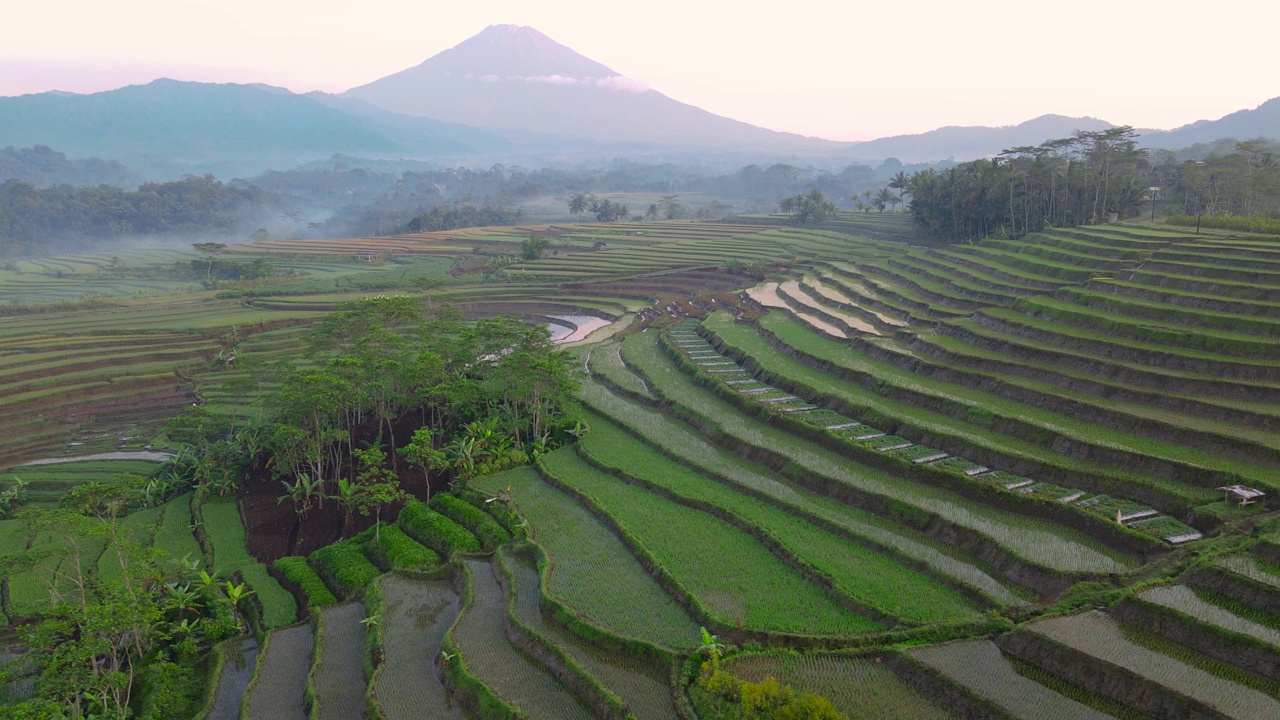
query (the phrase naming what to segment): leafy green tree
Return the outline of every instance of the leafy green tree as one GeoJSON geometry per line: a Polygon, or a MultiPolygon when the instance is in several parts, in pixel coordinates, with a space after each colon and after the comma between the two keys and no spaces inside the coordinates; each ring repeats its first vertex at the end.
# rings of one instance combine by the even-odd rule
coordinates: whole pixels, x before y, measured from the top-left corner
{"type": "Polygon", "coordinates": [[[780,212],[790,214],[792,223],[798,225],[814,225],[819,224],[835,214],[836,210],[835,204],[827,198],[823,192],[815,188],[808,193],[785,198],[779,205],[780,212]]]}
{"type": "Polygon", "coordinates": [[[435,435],[429,427],[423,427],[416,430],[409,443],[398,449],[399,453],[404,456],[407,461],[421,468],[427,489],[427,500],[430,501],[430,472],[446,469],[449,465],[448,455],[434,447],[435,435]]]}
{"type": "Polygon", "coordinates": [[[524,260],[536,260],[542,258],[550,242],[548,238],[528,237],[521,244],[521,255],[524,260]]]}
{"type": "Polygon", "coordinates": [[[200,243],[194,243],[192,246],[197,252],[205,256],[207,263],[207,272],[206,281],[211,280],[212,268],[217,255],[223,252],[226,247],[226,243],[210,242],[202,242],[200,243]]]}

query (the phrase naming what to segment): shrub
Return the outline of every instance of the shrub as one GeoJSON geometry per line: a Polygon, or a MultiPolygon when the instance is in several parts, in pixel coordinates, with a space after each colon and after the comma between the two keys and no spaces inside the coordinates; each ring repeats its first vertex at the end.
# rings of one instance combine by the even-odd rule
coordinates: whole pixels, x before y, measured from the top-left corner
{"type": "Polygon", "coordinates": [[[281,558],[275,561],[274,566],[288,579],[299,586],[307,597],[309,607],[313,607],[333,603],[337,600],[315,571],[306,561],[303,557],[294,556],[281,558]]]}
{"type": "Polygon", "coordinates": [[[418,500],[406,504],[399,517],[399,525],[409,536],[433,550],[443,558],[448,558],[455,552],[467,552],[480,550],[480,544],[474,535],[450,519],[432,510],[418,500]]]}
{"type": "Polygon", "coordinates": [[[374,561],[393,570],[406,569],[419,569],[431,567],[442,563],[439,555],[407,535],[396,525],[383,525],[376,538],[372,531],[366,531],[367,537],[364,541],[364,549],[374,561]]]}
{"type": "Polygon", "coordinates": [[[359,544],[351,541],[340,541],[315,551],[309,556],[312,564],[339,596],[350,596],[360,591],[381,574],[377,567],[372,564],[364,554],[359,544]]]}
{"type": "Polygon", "coordinates": [[[462,488],[456,495],[461,499],[490,515],[513,537],[523,537],[522,522],[508,501],[504,499],[494,499],[489,495],[470,488],[462,488]]]}
{"type": "Polygon", "coordinates": [[[431,507],[468,530],[478,539],[485,550],[491,550],[510,541],[511,537],[491,516],[460,499],[450,494],[438,494],[431,499],[431,507]]]}

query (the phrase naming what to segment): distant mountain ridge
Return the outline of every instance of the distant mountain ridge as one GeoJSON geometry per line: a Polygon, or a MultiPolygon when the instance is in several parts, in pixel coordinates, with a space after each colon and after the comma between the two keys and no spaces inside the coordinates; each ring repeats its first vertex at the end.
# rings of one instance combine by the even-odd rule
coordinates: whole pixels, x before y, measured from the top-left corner
{"type": "Polygon", "coordinates": [[[341,97],[356,98],[393,112],[482,127],[512,129],[605,142],[640,143],[671,147],[737,148],[744,145],[763,150],[821,152],[838,150],[840,143],[764,129],[714,114],[670,98],[560,44],[532,28],[496,24],[451,49],[445,50],[416,66],[344,92],[341,97]]]}
{"type": "Polygon", "coordinates": [[[1141,143],[1145,146],[1168,149],[1180,149],[1199,143],[1207,143],[1226,138],[1245,140],[1260,137],[1280,140],[1280,96],[1267,101],[1253,109],[1244,109],[1215,120],[1202,120],[1168,131],[1149,131],[1145,133],[1141,143]]]}
{"type": "Polygon", "coordinates": [[[256,85],[196,83],[162,79],[151,83],[86,95],[52,93],[0,98],[0,146],[48,146],[72,156],[91,156],[121,161],[132,167],[149,164],[180,171],[204,168],[224,174],[255,172],[282,163],[290,167],[300,161],[344,153],[370,156],[465,155],[498,143],[497,139],[483,131],[420,118],[397,117],[394,122],[365,115],[283,89],[256,85]]]}
{"type": "MultiPolygon", "coordinates": [[[[1101,119],[1045,115],[1008,127],[953,127],[856,143],[843,143],[768,130],[702,110],[646,87],[526,26],[495,25],[416,66],[337,95],[317,93],[298,94],[270,85],[204,83],[163,80],[88,95],[55,92],[0,98],[0,148],[45,146],[70,157],[95,157],[124,164],[134,179],[158,179],[205,171],[224,177],[245,176],[343,155],[373,159],[410,159],[453,164],[519,163],[542,166],[620,157],[647,161],[811,164],[830,167],[895,158],[911,164],[992,156],[1006,149],[1114,126],[1101,119]]],[[[1280,137],[1280,97],[1254,108],[1168,131],[1140,131],[1143,146],[1176,149],[1227,138],[1280,137]]],[[[7,173],[55,183],[57,176],[13,162],[7,173]]]]}
{"type": "MultiPolygon", "coordinates": [[[[850,144],[847,150],[859,158],[880,159],[895,157],[905,162],[933,162],[950,159],[961,161],[993,156],[1013,147],[1038,145],[1047,140],[1068,137],[1076,131],[1096,131],[1116,127],[1111,122],[1091,117],[1074,118],[1051,113],[1011,126],[950,126],[918,134],[894,136],[850,144]]],[[[1280,98],[1274,98],[1251,110],[1241,110],[1216,120],[1202,120],[1171,130],[1137,129],[1140,146],[1149,148],[1180,149],[1227,138],[1242,140],[1260,137],[1280,140],[1280,98]]]]}
{"type": "Polygon", "coordinates": [[[905,162],[931,162],[949,159],[966,160],[995,155],[1011,147],[1039,144],[1050,139],[1070,136],[1075,130],[1094,131],[1115,127],[1111,123],[1091,117],[1075,118],[1060,115],[1048,114],[1011,126],[998,127],[976,126],[949,126],[918,134],[895,136],[851,144],[848,149],[857,156],[875,159],[895,157],[905,162]]]}

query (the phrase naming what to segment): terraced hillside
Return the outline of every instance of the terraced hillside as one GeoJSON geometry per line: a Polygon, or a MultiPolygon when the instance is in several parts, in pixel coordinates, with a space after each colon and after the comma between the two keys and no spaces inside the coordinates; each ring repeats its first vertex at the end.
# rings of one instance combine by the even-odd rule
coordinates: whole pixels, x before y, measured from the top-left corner
{"type": "MultiPolygon", "coordinates": [[[[1275,239],[1198,235],[1141,223],[1055,229],[1024,238],[945,247],[909,246],[905,215],[841,217],[816,230],[779,222],[589,224],[476,230],[334,243],[295,241],[239,246],[235,251],[352,268],[363,250],[450,266],[440,285],[395,288],[459,307],[471,319],[512,312],[554,328],[579,361],[582,438],[521,468],[472,480],[472,492],[409,505],[377,541],[366,533],[268,568],[249,555],[234,502],[190,499],[129,518],[139,541],[185,555],[190,542],[209,568],[255,587],[256,672],[233,667],[210,685],[213,712],[292,716],[473,717],[689,718],[727,684],[749,694],[772,679],[828,697],[848,718],[1280,717],[1280,475],[1280,369],[1280,246],[1275,239]],[[1237,483],[1268,493],[1247,508],[1226,501],[1219,487],[1237,483]],[[551,253],[538,260],[514,260],[529,235],[549,238],[551,253]],[[503,523],[483,543],[467,517],[503,523]],[[219,700],[222,686],[245,695],[240,703],[219,700]],[[711,682],[717,667],[737,680],[711,682]]],[[[14,318],[0,363],[11,368],[13,437],[0,438],[15,459],[75,451],[73,428],[31,417],[32,402],[71,414],[106,402],[133,378],[167,366],[210,408],[246,414],[277,388],[260,366],[299,355],[312,322],[361,292],[346,282],[242,300],[201,295],[167,307],[145,299],[111,308],[14,318]]],[[[41,597],[39,569],[5,580],[5,611],[19,620],[41,597]]],[[[83,474],[32,468],[41,503],[108,466],[84,464],[83,474]]],[[[0,546],[16,554],[53,542],[3,520],[0,546]]],[[[385,280],[399,269],[374,260],[367,273],[385,280]]]]}

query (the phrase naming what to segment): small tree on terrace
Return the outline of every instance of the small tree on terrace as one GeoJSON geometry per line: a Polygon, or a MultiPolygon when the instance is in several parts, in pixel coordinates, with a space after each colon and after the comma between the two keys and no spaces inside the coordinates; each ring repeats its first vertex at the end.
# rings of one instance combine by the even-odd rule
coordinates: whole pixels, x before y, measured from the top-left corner
{"type": "Polygon", "coordinates": [[[380,539],[380,514],[382,509],[389,505],[409,498],[408,494],[403,491],[395,474],[386,467],[386,454],[379,448],[374,447],[366,449],[354,451],[359,472],[355,484],[355,489],[351,491],[352,505],[348,505],[348,517],[352,510],[361,515],[375,514],[375,539],[380,539]]]}
{"type": "Polygon", "coordinates": [[[211,280],[211,273],[212,265],[215,260],[216,256],[225,250],[227,244],[215,242],[192,243],[192,246],[196,251],[205,256],[207,263],[207,270],[206,281],[211,280]]]}
{"type": "Polygon", "coordinates": [[[427,500],[430,501],[430,472],[447,468],[449,464],[449,459],[445,452],[434,448],[434,434],[430,428],[422,427],[415,432],[410,442],[397,451],[409,462],[422,468],[427,490],[427,500]]]}

